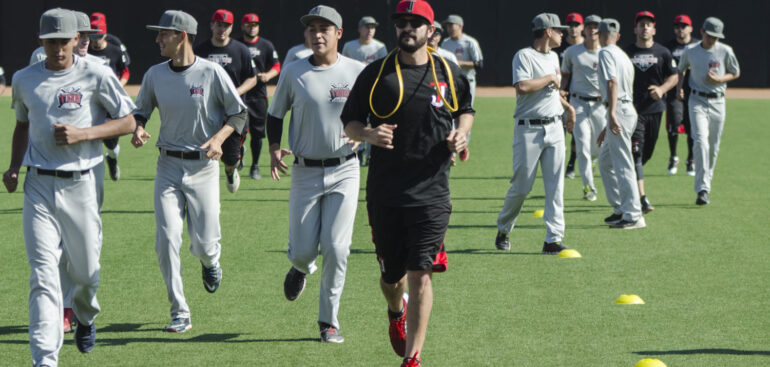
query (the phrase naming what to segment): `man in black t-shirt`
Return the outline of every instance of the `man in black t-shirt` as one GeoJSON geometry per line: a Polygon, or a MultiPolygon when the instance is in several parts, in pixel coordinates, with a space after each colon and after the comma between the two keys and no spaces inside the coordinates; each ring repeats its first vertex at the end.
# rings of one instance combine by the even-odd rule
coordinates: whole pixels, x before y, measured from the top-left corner
{"type": "MultiPolygon", "coordinates": [[[[667,94],[666,103],[666,117],[670,157],[668,167],[668,173],[673,175],[677,173],[677,166],[679,162],[677,151],[678,136],[680,132],[679,128],[683,126],[687,136],[688,153],[686,163],[686,169],[687,175],[694,176],[695,174],[693,163],[693,141],[690,135],[690,122],[688,110],[688,102],[690,91],[688,80],[689,78],[689,72],[684,76],[683,89],[683,96],[677,96],[674,90],[667,94]]],[[[701,40],[692,37],[692,21],[688,15],[682,14],[676,16],[674,20],[674,30],[675,38],[663,44],[671,53],[678,66],[680,58],[685,49],[695,46],[701,40]]]]}
{"type": "Polygon", "coordinates": [[[277,76],[280,72],[281,68],[278,55],[272,42],[259,36],[260,22],[258,15],[253,12],[242,16],[241,27],[243,36],[242,41],[247,47],[254,63],[257,80],[256,86],[246,93],[244,100],[249,110],[249,122],[248,126],[251,137],[250,145],[252,158],[252,164],[250,170],[250,177],[254,179],[261,179],[258,164],[263,140],[265,136],[265,124],[268,105],[266,83],[277,76]]]}
{"type": "Polygon", "coordinates": [[[370,63],[358,77],[341,115],[346,134],[352,139],[369,142],[372,147],[366,194],[368,215],[381,272],[380,286],[388,304],[391,343],[397,354],[407,357],[403,365],[419,366],[419,353],[424,343],[433,297],[431,283],[434,262],[442,247],[451,209],[449,186],[450,154],[467,148],[466,137],[473,123],[473,110],[468,82],[458,65],[443,62],[433,54],[438,80],[434,81],[426,42],[433,32],[434,13],[428,2],[401,0],[394,16],[400,51],[396,55],[370,63]],[[408,284],[410,313],[406,313],[405,290],[408,284]],[[458,122],[457,130],[452,130],[454,117],[458,122]],[[453,78],[448,78],[447,67],[453,78]],[[382,63],[386,65],[380,74],[382,63]]]}
{"type": "MultiPolygon", "coordinates": [[[[128,52],[126,47],[118,37],[110,33],[106,33],[106,41],[109,43],[119,47],[123,55],[125,65],[129,66],[131,62],[130,56],[128,52]]],[[[97,21],[106,23],[106,17],[104,13],[98,12],[93,12],[90,17],[90,21],[97,21]]],[[[129,76],[127,67],[124,71],[125,74],[120,74],[121,77],[125,76],[127,80],[129,76]]]]}
{"type": "MultiPolygon", "coordinates": [[[[233,26],[233,14],[229,10],[219,9],[213,14],[210,24],[212,35],[211,39],[196,46],[194,52],[197,56],[205,58],[222,66],[235,86],[239,95],[244,95],[256,85],[257,81],[254,64],[248,49],[245,45],[230,38],[233,26]]],[[[243,152],[242,148],[245,132],[245,130],[233,132],[222,145],[223,154],[222,159],[225,165],[225,172],[227,180],[227,189],[232,193],[237,192],[241,181],[238,172],[240,166],[243,152]]]]}
{"type": "Polygon", "coordinates": [[[664,97],[668,91],[675,87],[678,80],[676,66],[670,51],[663,46],[655,42],[653,38],[656,32],[654,14],[648,11],[640,11],[635,18],[635,26],[636,42],[627,46],[625,50],[634,65],[635,73],[633,87],[633,102],[638,114],[637,126],[632,136],[632,153],[634,158],[641,203],[643,213],[648,213],[655,209],[646,197],[644,183],[643,166],[652,156],[658,136],[662,114],[665,109],[664,97]]]}

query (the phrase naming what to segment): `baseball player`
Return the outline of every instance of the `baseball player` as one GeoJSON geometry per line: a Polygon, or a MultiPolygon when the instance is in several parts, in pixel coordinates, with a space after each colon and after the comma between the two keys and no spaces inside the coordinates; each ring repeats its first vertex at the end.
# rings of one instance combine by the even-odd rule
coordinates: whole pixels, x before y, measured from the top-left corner
{"type": "Polygon", "coordinates": [[[21,165],[28,166],[24,187],[23,229],[30,268],[29,325],[30,349],[34,366],[57,366],[58,353],[63,343],[62,298],[59,263],[64,258],[67,263],[66,268],[73,283],[73,310],[79,321],[74,342],[81,353],[88,353],[94,348],[96,335],[95,319],[100,310],[96,296],[100,275],[101,226],[93,168],[102,160],[101,139],[130,133],[136,125],[131,112],[135,106],[108,68],[82,60],[72,53],[78,42],[78,23],[74,12],[56,7],[41,15],[39,36],[48,56],[45,61],[28,66],[15,74],[12,81],[13,95],[12,106],[15,110],[17,123],[13,135],[10,168],[3,174],[3,181],[8,192],[16,191],[21,165]]]}
{"type": "Polygon", "coordinates": [[[532,20],[534,41],[532,46],[519,50],[513,58],[513,84],[516,89],[517,98],[514,116],[515,124],[513,143],[513,178],[497,220],[498,231],[495,243],[498,250],[510,250],[509,234],[513,229],[526,197],[531,190],[536,177],[538,163],[540,164],[545,188],[545,210],[543,218],[546,224],[546,235],[542,250],[542,254],[555,254],[567,248],[561,242],[564,235],[563,196],[565,147],[564,142],[564,132],[561,122],[562,114],[567,111],[565,126],[571,132],[575,122],[575,109],[560,95],[561,72],[558,56],[551,50],[562,42],[562,31],[567,28],[561,25],[557,15],[550,13],[541,13],[532,20]]]}
{"type": "Polygon", "coordinates": [[[428,46],[432,48],[435,52],[437,54],[443,58],[459,66],[459,62],[456,57],[454,53],[440,46],[442,38],[443,27],[441,25],[438,21],[434,21],[433,24],[435,30],[431,36],[428,40],[428,46]]]}
{"type": "Polygon", "coordinates": [[[625,51],[635,66],[634,89],[634,106],[638,115],[638,122],[632,138],[634,159],[641,204],[643,213],[649,213],[654,209],[646,195],[644,180],[643,166],[652,156],[658,136],[662,114],[665,109],[665,102],[664,98],[667,92],[676,86],[677,80],[676,66],[670,51],[660,44],[654,41],[656,26],[654,14],[648,11],[641,11],[635,15],[634,31],[636,35],[636,42],[625,47],[625,51]]]}
{"type": "MultiPolygon", "coordinates": [[[[693,151],[692,153],[693,142],[691,134],[691,127],[687,105],[690,93],[689,82],[689,73],[684,72],[683,89],[683,94],[681,97],[674,93],[668,93],[666,101],[666,118],[670,156],[668,167],[668,173],[672,175],[676,174],[679,161],[677,154],[677,145],[681,126],[687,134],[687,145],[688,153],[686,163],[686,173],[691,176],[695,175],[693,164],[693,151]]],[[[700,40],[696,38],[692,37],[692,22],[689,16],[685,14],[680,14],[675,17],[674,22],[674,28],[675,38],[665,43],[664,46],[669,49],[677,65],[680,63],[681,56],[685,49],[696,46],[700,40]]]]}
{"type": "Polygon", "coordinates": [[[432,277],[432,264],[443,242],[449,221],[451,206],[448,180],[451,153],[465,150],[466,137],[472,126],[474,113],[468,80],[457,65],[445,61],[428,52],[427,42],[433,32],[434,13],[428,1],[401,0],[393,16],[399,47],[388,56],[367,66],[356,81],[342,114],[345,131],[352,139],[372,143],[372,158],[366,185],[368,215],[381,273],[380,286],[388,304],[389,332],[391,344],[398,355],[405,358],[401,366],[420,366],[420,354],[424,343],[433,302],[432,277]],[[458,120],[457,130],[453,130],[453,118],[458,120]],[[408,310],[406,292],[408,284],[408,310]]]}
{"type": "Polygon", "coordinates": [[[570,46],[564,53],[562,59],[562,90],[568,90],[570,103],[576,110],[576,121],[572,134],[576,144],[579,169],[583,185],[583,200],[596,201],[596,191],[593,177],[592,160],[598,157],[599,148],[596,142],[599,134],[606,126],[606,109],[602,103],[598,81],[598,55],[600,46],[598,38],[598,24],[602,19],[596,15],[589,15],[585,20],[584,31],[585,35],[583,43],[570,46]]]}
{"type": "MultiPolygon", "coordinates": [[[[579,13],[574,12],[568,14],[565,19],[565,23],[568,28],[566,34],[566,39],[564,39],[561,45],[553,50],[559,57],[560,62],[563,64],[566,49],[571,46],[584,43],[583,31],[585,26],[583,16],[579,13]]],[[[575,164],[578,154],[576,154],[576,145],[575,136],[572,134],[570,144],[570,156],[565,169],[565,178],[575,179],[575,164]]],[[[569,79],[562,78],[567,84],[561,88],[567,101],[571,101],[568,90],[569,86],[569,79]]],[[[565,125],[565,137],[567,133],[565,125]]]]}
{"type": "Polygon", "coordinates": [[[287,254],[292,266],[285,277],[284,288],[286,298],[291,301],[297,299],[304,289],[307,274],[312,274],[317,268],[315,261],[319,253],[324,257],[319,298],[319,322],[321,342],[341,343],[345,340],[339,332],[338,311],[350,250],[360,182],[359,165],[350,141],[344,137],[343,127],[339,116],[357,76],[365,65],[337,53],[338,40],[342,37],[342,18],[336,10],[320,4],[300,19],[305,28],[305,37],[311,41],[313,56],[287,65],[280,79],[268,113],[268,138],[270,145],[272,179],[279,180],[281,173],[285,174],[288,167],[281,159],[290,152],[280,147],[284,116],[290,109],[294,117],[289,126],[291,151],[296,157],[293,165],[289,204],[289,246],[287,254]]]}
{"type": "Polygon", "coordinates": [[[306,40],[303,44],[299,44],[294,46],[288,50],[285,58],[283,64],[285,66],[294,61],[306,58],[314,53],[310,47],[310,43],[306,40]]]}
{"type": "MultiPolygon", "coordinates": [[[[109,43],[119,47],[123,55],[123,61],[126,66],[129,66],[131,62],[130,54],[128,53],[127,48],[118,37],[110,33],[106,33],[106,39],[109,43]]],[[[106,24],[106,14],[99,12],[95,12],[90,15],[90,21],[95,21],[102,22],[106,24]]],[[[119,79],[123,79],[128,80],[130,76],[130,71],[126,68],[121,71],[121,75],[119,79]]]]}
{"type": "Polygon", "coordinates": [[[342,51],[342,55],[359,61],[365,64],[368,64],[387,55],[387,49],[384,43],[374,38],[376,29],[379,24],[372,16],[363,16],[358,23],[358,28],[359,38],[345,43],[342,51]]]}
{"type": "Polygon", "coordinates": [[[740,77],[740,65],[731,47],[719,41],[724,38],[724,24],[719,18],[708,17],[701,28],[702,41],[696,46],[686,49],[682,55],[679,65],[680,80],[677,95],[683,96],[683,74],[689,69],[689,85],[691,90],[688,105],[692,136],[694,142],[693,149],[695,172],[694,190],[697,194],[696,205],[706,205],[710,203],[709,196],[725,118],[725,92],[727,83],[740,77]]]}
{"type": "MultiPolygon", "coordinates": [[[[257,83],[255,66],[248,48],[240,42],[232,42],[230,36],[233,27],[234,15],[228,10],[218,8],[212,16],[210,24],[212,35],[210,41],[201,43],[194,48],[194,54],[207,59],[222,66],[235,86],[239,96],[242,96],[255,87],[257,83]]],[[[223,153],[222,161],[225,165],[225,174],[227,181],[226,185],[229,192],[236,193],[240,184],[240,178],[237,168],[241,165],[242,153],[242,147],[245,131],[239,130],[229,136],[222,146],[223,153]]]]}
{"type": "Polygon", "coordinates": [[[646,224],[642,215],[632,153],[631,138],[637,123],[637,115],[633,102],[634,65],[623,50],[616,45],[620,35],[620,26],[617,20],[605,17],[599,24],[599,38],[602,48],[599,53],[599,83],[602,99],[607,108],[607,128],[600,133],[598,141],[601,146],[598,162],[607,200],[613,208],[613,214],[604,219],[605,223],[610,224],[610,228],[627,229],[645,228],[646,224]]]}
{"type": "Polygon", "coordinates": [[[246,107],[241,100],[238,92],[224,69],[215,63],[196,56],[193,51],[194,38],[197,32],[197,23],[191,15],[178,10],[167,10],[161,17],[158,25],[147,25],[148,29],[159,31],[156,39],[162,56],[172,59],[153,66],[145,73],[137,99],[136,114],[138,125],[131,143],[136,147],[142,147],[151,136],[143,129],[156,106],[160,114],[161,125],[156,145],[160,150],[155,181],[154,202],[156,225],[156,252],[171,306],[171,322],[164,331],[180,333],[191,329],[190,310],[185,300],[181,275],[180,253],[185,216],[191,243],[190,250],[201,262],[204,287],[208,293],[214,293],[220,285],[222,272],[219,261],[221,255],[219,212],[219,160],[223,155],[222,143],[235,131],[242,131],[247,119],[246,107]]]}
{"type": "Polygon", "coordinates": [[[249,122],[248,129],[251,134],[250,149],[251,147],[252,163],[249,174],[252,179],[260,179],[261,175],[259,171],[258,164],[262,147],[262,141],[265,136],[265,124],[268,104],[266,83],[276,77],[281,72],[281,65],[279,61],[278,54],[272,42],[259,36],[260,22],[258,15],[254,13],[248,13],[242,17],[241,28],[243,36],[242,41],[247,47],[255,67],[257,85],[247,92],[244,99],[249,111],[249,122]]]}

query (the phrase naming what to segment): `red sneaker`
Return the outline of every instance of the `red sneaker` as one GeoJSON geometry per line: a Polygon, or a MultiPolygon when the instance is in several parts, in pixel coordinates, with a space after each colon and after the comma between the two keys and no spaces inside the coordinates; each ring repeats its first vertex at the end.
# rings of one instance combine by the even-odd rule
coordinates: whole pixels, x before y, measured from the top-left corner
{"type": "Polygon", "coordinates": [[[402,299],[403,305],[403,312],[399,318],[392,318],[390,315],[390,311],[388,311],[388,316],[390,325],[389,328],[389,335],[391,344],[394,351],[398,356],[404,357],[405,355],[407,333],[406,316],[408,300],[408,295],[405,293],[402,299]]]}
{"type": "Polygon", "coordinates": [[[63,325],[64,333],[68,333],[73,332],[74,328],[76,324],[73,310],[70,308],[65,308],[63,312],[63,325]]]}
{"type": "Polygon", "coordinates": [[[470,153],[469,148],[467,148],[460,152],[459,153],[459,157],[462,162],[466,161],[469,159],[470,153]]]}
{"type": "Polygon", "coordinates": [[[405,358],[402,363],[401,367],[421,367],[421,361],[417,356],[419,352],[415,352],[415,354],[410,358],[405,358]]]}

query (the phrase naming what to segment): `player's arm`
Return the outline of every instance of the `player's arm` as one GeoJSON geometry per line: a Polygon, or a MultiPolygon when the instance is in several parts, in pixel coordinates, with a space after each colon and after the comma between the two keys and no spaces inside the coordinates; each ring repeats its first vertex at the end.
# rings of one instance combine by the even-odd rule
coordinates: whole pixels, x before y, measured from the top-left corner
{"type": "Polygon", "coordinates": [[[559,88],[559,82],[558,77],[554,74],[550,74],[545,76],[538,78],[526,80],[521,80],[514,84],[517,94],[526,94],[535,92],[547,87],[552,84],[554,88],[559,88]]]}
{"type": "Polygon", "coordinates": [[[257,76],[255,75],[247,79],[238,87],[236,89],[239,95],[243,95],[253,88],[257,83],[257,76]]]}
{"type": "Polygon", "coordinates": [[[678,84],[679,77],[677,73],[675,73],[668,76],[662,85],[659,86],[651,85],[648,88],[650,95],[653,100],[658,100],[662,98],[666,93],[678,84]]]}
{"type": "Polygon", "coordinates": [[[279,181],[280,179],[280,174],[287,174],[288,165],[283,160],[284,157],[293,154],[289,149],[281,149],[280,145],[282,137],[283,125],[283,119],[269,114],[268,113],[266,121],[266,134],[268,139],[270,156],[271,158],[271,175],[273,179],[279,181]]]}
{"type": "Polygon", "coordinates": [[[567,113],[567,119],[565,122],[565,126],[570,133],[572,133],[574,125],[576,121],[576,112],[573,106],[570,105],[566,98],[560,95],[559,97],[561,105],[567,113]]]}
{"type": "Polygon", "coordinates": [[[228,137],[235,131],[243,131],[247,118],[248,111],[244,108],[241,112],[228,116],[222,128],[200,147],[202,150],[207,150],[206,155],[209,159],[218,160],[222,157],[223,152],[221,146],[228,137]]]}
{"type": "Polygon", "coordinates": [[[344,129],[345,133],[350,139],[358,141],[365,141],[376,146],[387,149],[393,149],[393,139],[394,135],[393,131],[397,128],[397,125],[385,124],[378,125],[377,127],[370,127],[359,121],[354,120],[347,123],[344,129]]]}
{"type": "Polygon", "coordinates": [[[463,113],[457,118],[458,124],[457,128],[451,131],[447,139],[448,146],[450,151],[455,153],[459,153],[467,148],[467,136],[471,129],[474,121],[474,114],[470,113],[463,113]]]}
{"type": "Polygon", "coordinates": [[[109,120],[107,122],[85,128],[79,128],[71,125],[54,123],[54,139],[57,145],[71,145],[86,141],[97,140],[116,137],[132,133],[136,130],[136,122],[132,114],[128,114],[120,118],[109,120]]]}
{"type": "Polygon", "coordinates": [[[20,170],[24,155],[27,149],[28,141],[29,125],[29,121],[17,121],[16,126],[13,133],[11,153],[11,160],[9,168],[3,175],[3,182],[6,188],[9,193],[15,192],[18,184],[18,174],[20,170]]]}
{"type": "Polygon", "coordinates": [[[619,88],[617,78],[609,79],[607,83],[608,103],[608,127],[610,131],[615,135],[619,135],[621,127],[618,122],[616,113],[617,109],[619,88]]]}
{"type": "Polygon", "coordinates": [[[569,91],[567,90],[567,86],[568,88],[571,76],[570,72],[566,72],[562,71],[562,77],[561,81],[560,92],[561,96],[567,98],[565,97],[569,95],[569,91]]]}
{"type": "Polygon", "coordinates": [[[119,79],[121,86],[126,87],[124,86],[128,83],[130,76],[130,72],[128,67],[126,65],[121,71],[119,77],[119,79]]]}
{"type": "Polygon", "coordinates": [[[741,72],[733,73],[726,73],[720,76],[713,71],[709,71],[708,75],[706,77],[706,81],[713,84],[726,83],[730,82],[739,78],[741,72]]]}

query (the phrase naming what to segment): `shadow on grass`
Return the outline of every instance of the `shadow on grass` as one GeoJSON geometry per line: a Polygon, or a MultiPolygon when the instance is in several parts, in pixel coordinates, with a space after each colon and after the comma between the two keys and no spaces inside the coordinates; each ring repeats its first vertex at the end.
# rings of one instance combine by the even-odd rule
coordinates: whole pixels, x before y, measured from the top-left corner
{"type": "Polygon", "coordinates": [[[103,214],[154,214],[154,210],[104,210],[100,213],[103,214]]]}
{"type": "Polygon", "coordinates": [[[451,175],[450,180],[510,180],[512,176],[452,176],[451,175]]]}
{"type": "MultiPolygon", "coordinates": [[[[4,326],[0,327],[0,335],[22,334],[27,334],[28,332],[28,326],[26,325],[17,325],[15,326],[4,326]]],[[[4,341],[0,341],[1,344],[4,341]]]]}
{"type": "Polygon", "coordinates": [[[702,209],[702,207],[694,204],[663,204],[655,203],[655,208],[671,208],[684,209],[695,210],[702,209]]]}
{"type": "Polygon", "coordinates": [[[672,350],[650,351],[637,351],[632,353],[639,355],[684,355],[703,354],[726,355],[753,355],[770,356],[770,351],[762,351],[742,350],[727,348],[702,348],[700,349],[672,350]]]}
{"type": "Polygon", "coordinates": [[[12,215],[21,214],[22,212],[22,208],[14,208],[10,209],[4,209],[0,210],[0,215],[7,214],[14,214],[12,215]]]}
{"type": "Polygon", "coordinates": [[[155,177],[131,177],[125,178],[124,176],[120,176],[120,181],[154,181],[155,179],[155,177]]]}
{"type": "MultiPolygon", "coordinates": [[[[522,252],[502,251],[494,249],[464,249],[462,250],[447,250],[446,252],[449,254],[459,254],[482,255],[542,255],[541,252],[522,252]]],[[[447,247],[451,247],[451,244],[447,246],[447,247]]]]}

